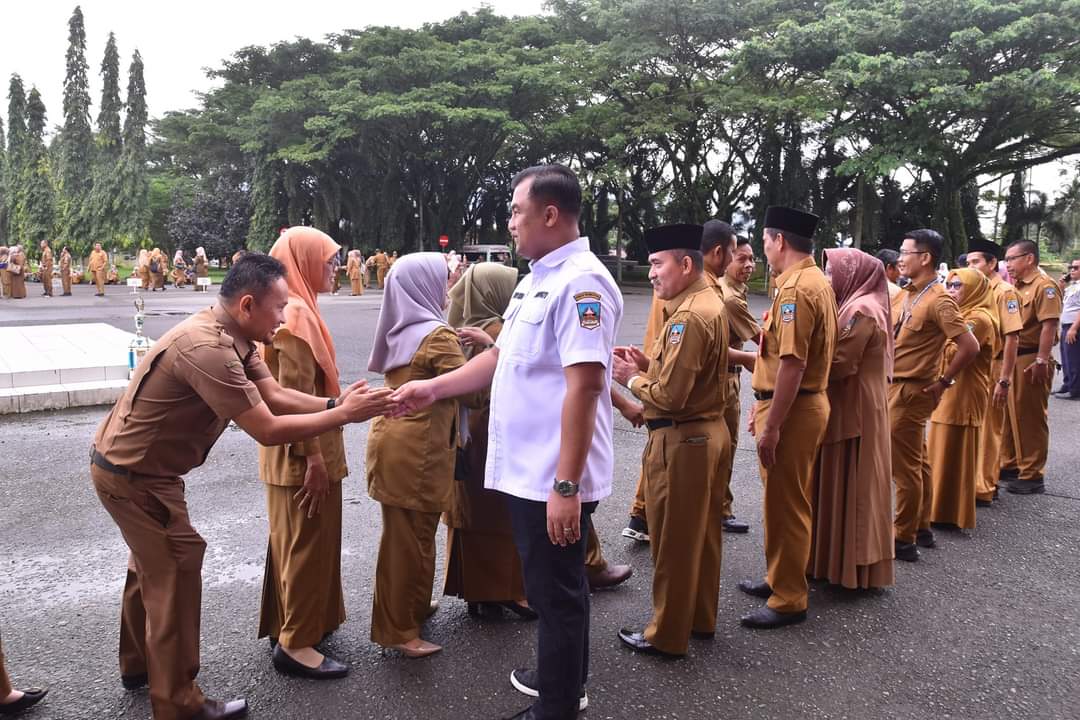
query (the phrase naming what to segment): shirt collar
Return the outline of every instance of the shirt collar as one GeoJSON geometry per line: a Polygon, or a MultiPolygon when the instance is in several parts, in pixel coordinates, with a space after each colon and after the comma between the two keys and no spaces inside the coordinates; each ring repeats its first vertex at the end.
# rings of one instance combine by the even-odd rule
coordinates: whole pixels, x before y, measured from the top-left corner
{"type": "Polygon", "coordinates": [[[227,335],[233,340],[233,344],[236,351],[242,359],[246,360],[255,349],[254,345],[241,334],[239,327],[231,315],[219,304],[212,307],[212,312],[214,317],[222,326],[227,335]]]}
{"type": "Polygon", "coordinates": [[[1027,285],[1033,283],[1036,279],[1040,277],[1042,273],[1040,268],[1036,267],[1030,274],[1026,279],[1018,278],[1014,278],[1017,285],[1027,285]]]}
{"type": "Polygon", "coordinates": [[[678,310],[680,306],[689,295],[709,288],[708,282],[705,275],[702,274],[678,295],[671,299],[664,302],[663,312],[665,321],[678,310]]]}
{"type": "Polygon", "coordinates": [[[555,270],[570,257],[581,252],[589,252],[589,241],[587,237],[578,237],[578,238],[551,251],[538,260],[530,261],[529,265],[532,272],[542,276],[555,270]]]}
{"type": "Polygon", "coordinates": [[[937,281],[939,277],[935,274],[929,277],[924,281],[919,282],[913,281],[909,281],[907,285],[903,289],[909,292],[914,293],[922,291],[931,284],[937,281]]]}
{"type": "Polygon", "coordinates": [[[789,267],[776,278],[775,285],[778,288],[782,287],[790,276],[796,272],[816,266],[813,256],[809,256],[789,267]]]}

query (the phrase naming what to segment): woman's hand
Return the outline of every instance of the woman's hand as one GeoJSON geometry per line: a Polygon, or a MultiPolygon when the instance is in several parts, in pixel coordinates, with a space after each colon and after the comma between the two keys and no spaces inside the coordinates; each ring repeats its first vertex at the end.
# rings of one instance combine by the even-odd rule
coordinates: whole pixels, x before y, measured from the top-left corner
{"type": "Polygon", "coordinates": [[[322,454],[307,456],[307,467],[304,483],[300,490],[294,495],[294,500],[298,500],[298,506],[302,511],[306,506],[308,518],[312,518],[321,512],[322,503],[329,491],[329,480],[322,454]]]}
{"type": "Polygon", "coordinates": [[[494,339],[487,333],[481,329],[473,327],[464,327],[457,330],[457,334],[463,345],[482,349],[486,349],[494,344],[494,339]]]}

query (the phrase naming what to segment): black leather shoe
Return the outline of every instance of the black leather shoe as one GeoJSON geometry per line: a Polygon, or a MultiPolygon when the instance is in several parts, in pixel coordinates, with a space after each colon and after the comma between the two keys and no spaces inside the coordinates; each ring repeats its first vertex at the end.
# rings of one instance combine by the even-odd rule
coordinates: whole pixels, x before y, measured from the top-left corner
{"type": "Polygon", "coordinates": [[[191,720],[230,720],[247,716],[248,706],[246,700],[242,699],[223,701],[206,699],[202,709],[191,720]]]}
{"type": "Polygon", "coordinates": [[[532,707],[530,706],[524,710],[506,719],[507,720],[534,720],[535,716],[532,711],[532,707]]]}
{"type": "Polygon", "coordinates": [[[142,674],[121,675],[121,681],[124,688],[128,690],[136,690],[148,684],[148,673],[140,673],[142,674]]]}
{"type": "Polygon", "coordinates": [[[994,504],[992,500],[985,500],[977,498],[975,502],[976,507],[990,507],[994,504]]]}
{"type": "Polygon", "coordinates": [[[1042,478],[1031,480],[1025,480],[1015,479],[1008,483],[1006,489],[1009,493],[1022,495],[1041,494],[1045,493],[1045,486],[1042,478]]]}
{"type": "Polygon", "coordinates": [[[749,524],[739,520],[734,516],[730,516],[723,518],[722,525],[723,532],[738,534],[743,534],[749,532],[749,524]]]}
{"type": "Polygon", "coordinates": [[[645,639],[643,633],[624,628],[618,632],[618,636],[621,641],[635,651],[640,653],[668,657],[681,657],[679,656],[664,652],[658,649],[645,639]]]}
{"type": "Polygon", "coordinates": [[[618,565],[608,564],[601,570],[593,570],[589,568],[586,569],[587,578],[590,590],[607,589],[615,587],[624,582],[632,576],[633,572],[631,565],[618,565]]]}
{"type": "Polygon", "coordinates": [[[767,607],[762,607],[741,618],[741,624],[745,627],[755,629],[770,629],[800,623],[806,620],[807,615],[806,611],[787,613],[782,613],[767,607]]]}
{"type": "Polygon", "coordinates": [[[318,680],[336,679],[345,677],[348,673],[348,667],[326,655],[318,668],[311,668],[297,661],[287,654],[279,644],[274,651],[272,661],[275,669],[284,674],[296,677],[318,680]]]}
{"type": "Polygon", "coordinates": [[[4,704],[0,704],[0,715],[13,715],[21,712],[26,709],[31,707],[41,701],[48,694],[48,689],[45,689],[33,687],[20,690],[24,694],[18,700],[4,704]]]}
{"type": "Polygon", "coordinates": [[[919,560],[920,554],[918,549],[914,543],[909,543],[896,540],[894,543],[894,553],[896,559],[908,562],[915,562],[919,560]]]}
{"type": "Polygon", "coordinates": [[[516,602],[510,601],[497,603],[497,606],[509,612],[526,621],[533,621],[538,619],[538,613],[530,607],[521,605],[516,602]]]}
{"type": "Polygon", "coordinates": [[[768,599],[772,594],[771,588],[767,582],[763,581],[758,581],[744,580],[739,582],[737,586],[739,590],[749,595],[763,599],[768,599]]]}
{"type": "Polygon", "coordinates": [[[916,545],[923,548],[934,548],[936,544],[933,532],[929,529],[918,529],[916,536],[916,545]]]}

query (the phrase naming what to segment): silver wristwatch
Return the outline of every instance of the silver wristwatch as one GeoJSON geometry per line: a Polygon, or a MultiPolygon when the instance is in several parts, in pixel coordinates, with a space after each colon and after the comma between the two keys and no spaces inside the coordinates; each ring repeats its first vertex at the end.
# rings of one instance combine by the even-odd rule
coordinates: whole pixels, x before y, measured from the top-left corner
{"type": "Polygon", "coordinates": [[[577,495],[580,487],[579,484],[568,480],[558,480],[557,477],[554,481],[553,489],[560,495],[564,497],[571,497],[577,495]]]}

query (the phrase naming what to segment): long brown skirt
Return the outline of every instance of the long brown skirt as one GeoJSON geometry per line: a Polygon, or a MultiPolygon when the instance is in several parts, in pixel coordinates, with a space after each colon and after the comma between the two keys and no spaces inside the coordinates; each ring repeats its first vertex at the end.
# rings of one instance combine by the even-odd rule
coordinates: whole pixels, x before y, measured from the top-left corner
{"type": "Polygon", "coordinates": [[[270,528],[260,618],[259,637],[276,637],[279,643],[289,648],[312,647],[346,620],[340,570],[341,560],[342,484],[331,483],[320,513],[313,518],[308,518],[306,511],[299,508],[293,497],[299,487],[267,485],[268,512],[270,528]]]}
{"type": "Polygon", "coordinates": [[[524,584],[520,560],[512,536],[501,533],[488,533],[461,528],[449,528],[447,541],[448,555],[444,595],[459,597],[469,602],[504,602],[525,600],[524,584]]]}
{"type": "Polygon", "coordinates": [[[951,524],[964,529],[970,529],[976,527],[976,485],[980,456],[980,428],[931,422],[928,443],[928,450],[933,491],[931,522],[951,524]]]}
{"type": "Polygon", "coordinates": [[[812,497],[813,509],[813,535],[808,575],[851,589],[883,588],[894,584],[894,567],[892,539],[891,481],[889,477],[877,478],[859,477],[860,438],[822,445],[812,497]],[[875,495],[877,502],[870,501],[875,488],[865,486],[874,482],[885,483],[875,495]],[[866,517],[876,510],[880,517],[866,517]]]}

